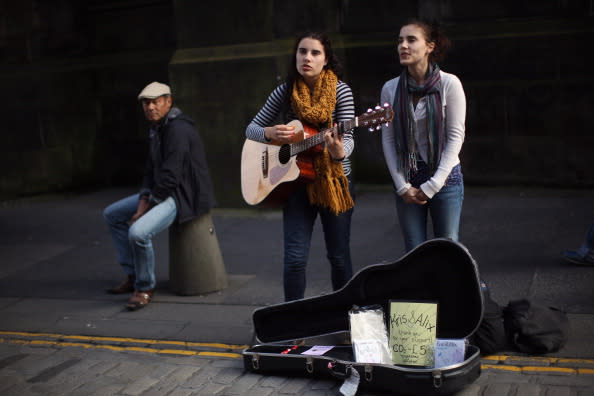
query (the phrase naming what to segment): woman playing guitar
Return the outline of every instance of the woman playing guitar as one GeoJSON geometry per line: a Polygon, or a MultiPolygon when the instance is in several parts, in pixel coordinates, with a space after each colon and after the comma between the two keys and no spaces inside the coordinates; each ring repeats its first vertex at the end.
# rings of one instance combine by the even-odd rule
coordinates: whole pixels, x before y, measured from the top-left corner
{"type": "Polygon", "coordinates": [[[349,86],[341,80],[341,66],[326,35],[310,32],[297,37],[286,81],[275,89],[269,96],[265,104],[247,127],[246,136],[249,140],[276,145],[289,144],[303,138],[303,133],[293,125],[287,125],[290,120],[297,119],[305,126],[311,127],[324,132],[323,144],[301,155],[303,164],[311,163],[313,181],[305,184],[299,183],[289,196],[283,207],[284,257],[284,286],[285,302],[303,298],[306,286],[306,267],[314,223],[319,213],[325,238],[327,253],[331,266],[331,278],[334,291],[340,288],[352,277],[352,267],[350,253],[350,226],[354,203],[352,198],[353,188],[350,178],[351,171],[349,157],[353,151],[354,143],[351,131],[339,131],[334,124],[351,119],[355,116],[353,95],[349,86]],[[279,118],[283,120],[281,124],[273,125],[279,118]]]}

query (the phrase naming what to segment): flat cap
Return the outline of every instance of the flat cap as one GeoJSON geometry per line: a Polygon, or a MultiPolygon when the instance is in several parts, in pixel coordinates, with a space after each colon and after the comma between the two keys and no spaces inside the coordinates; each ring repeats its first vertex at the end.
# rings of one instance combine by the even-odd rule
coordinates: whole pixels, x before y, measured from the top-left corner
{"type": "Polygon", "coordinates": [[[138,100],[147,99],[154,99],[161,96],[166,95],[171,95],[171,91],[168,85],[157,82],[152,82],[143,89],[138,96],[138,100]]]}

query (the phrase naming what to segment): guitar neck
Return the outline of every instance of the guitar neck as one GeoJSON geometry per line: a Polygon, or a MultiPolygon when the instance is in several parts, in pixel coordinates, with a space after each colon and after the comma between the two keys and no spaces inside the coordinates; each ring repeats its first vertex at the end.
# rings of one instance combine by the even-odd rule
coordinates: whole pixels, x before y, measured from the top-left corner
{"type": "MultiPolygon", "coordinates": [[[[313,147],[324,142],[324,136],[325,132],[333,128],[327,128],[314,135],[299,142],[291,144],[290,156],[296,155],[313,147]]],[[[337,126],[338,133],[342,135],[347,131],[352,129],[358,126],[358,117],[354,117],[356,118],[350,120],[339,122],[337,126]]]]}

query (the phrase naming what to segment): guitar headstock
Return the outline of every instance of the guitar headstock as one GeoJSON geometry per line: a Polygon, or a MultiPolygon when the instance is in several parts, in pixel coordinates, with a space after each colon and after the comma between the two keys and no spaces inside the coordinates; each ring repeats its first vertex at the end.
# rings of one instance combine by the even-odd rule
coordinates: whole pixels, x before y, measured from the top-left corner
{"type": "Polygon", "coordinates": [[[394,112],[391,106],[387,102],[382,106],[377,106],[373,109],[369,108],[367,112],[358,117],[358,124],[363,127],[367,127],[369,131],[372,131],[381,129],[382,124],[388,125],[392,120],[394,116],[394,112]]]}

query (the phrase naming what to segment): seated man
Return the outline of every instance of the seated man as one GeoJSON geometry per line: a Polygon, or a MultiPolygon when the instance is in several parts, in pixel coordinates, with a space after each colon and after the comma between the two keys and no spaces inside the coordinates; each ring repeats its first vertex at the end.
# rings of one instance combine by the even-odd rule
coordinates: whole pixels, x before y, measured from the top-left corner
{"type": "Polygon", "coordinates": [[[174,107],[170,87],[164,84],[153,82],[144,88],[138,97],[146,118],[149,122],[149,151],[140,192],[111,204],[104,211],[104,218],[110,230],[117,253],[117,258],[127,277],[123,283],[107,291],[113,294],[133,293],[126,307],[130,310],[135,310],[145,307],[152,299],[156,285],[155,272],[155,260],[152,242],[152,238],[175,222],[182,223],[207,213],[215,204],[205,153],[201,138],[194,126],[193,120],[174,107]]]}

